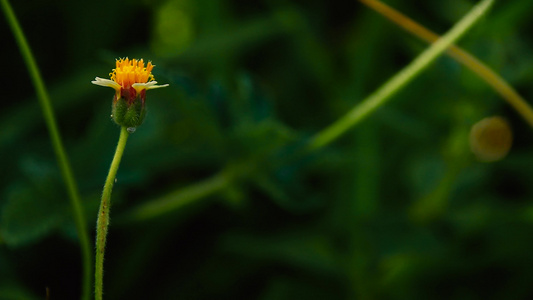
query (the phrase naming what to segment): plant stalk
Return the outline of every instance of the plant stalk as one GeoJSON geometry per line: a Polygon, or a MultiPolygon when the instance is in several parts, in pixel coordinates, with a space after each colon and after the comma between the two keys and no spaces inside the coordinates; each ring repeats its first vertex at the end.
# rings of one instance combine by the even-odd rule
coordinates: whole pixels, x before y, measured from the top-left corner
{"type": "MultiPolygon", "coordinates": [[[[478,59],[468,52],[455,45],[451,45],[447,51],[447,54],[471,70],[484,80],[521,115],[528,124],[533,128],[533,108],[515,91],[511,85],[506,82],[503,78],[478,59]]],[[[437,34],[431,31],[399,12],[377,0],[361,0],[359,1],[371,8],[410,33],[429,43],[433,43],[440,38],[437,34]]]]}
{"type": "Polygon", "coordinates": [[[80,243],[83,269],[82,288],[82,294],[81,299],[86,300],[90,299],[92,266],[91,255],[91,250],[85,217],[78,188],[65,150],[62,141],[55,118],[50,99],[38,67],[25,36],[13,10],[8,0],[1,0],[1,4],[7,21],[13,33],[35,89],[49,134],[56,157],[67,191],[71,204],[78,236],[80,243]]]}
{"type": "Polygon", "coordinates": [[[122,127],[121,130],[119,139],[114,157],[107,177],[105,183],[102,195],[97,221],[96,251],[95,262],[95,300],[101,300],[103,296],[103,267],[107,233],[108,231],[110,207],[110,200],[113,186],[115,181],[116,175],[126,144],[129,134],[126,127],[122,127]]]}
{"type": "Polygon", "coordinates": [[[494,1],[492,0],[483,0],[471,9],[467,15],[458,22],[441,38],[434,43],[407,66],[399,72],[384,84],[375,92],[369,96],[338,120],[312,137],[309,144],[308,149],[313,150],[326,146],[348,130],[368,116],[381,106],[408,83],[412,80],[431,64],[434,60],[463,35],[488,9],[494,1]]]}

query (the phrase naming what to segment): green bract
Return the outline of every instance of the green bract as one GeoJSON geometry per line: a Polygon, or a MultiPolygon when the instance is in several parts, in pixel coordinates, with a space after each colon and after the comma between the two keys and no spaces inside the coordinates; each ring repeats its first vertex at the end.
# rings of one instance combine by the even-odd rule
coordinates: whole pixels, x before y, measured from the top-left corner
{"type": "Polygon", "coordinates": [[[130,128],[131,127],[135,128],[141,125],[145,119],[146,111],[144,100],[138,96],[130,103],[123,98],[118,99],[113,101],[112,110],[112,117],[116,124],[130,128]]]}

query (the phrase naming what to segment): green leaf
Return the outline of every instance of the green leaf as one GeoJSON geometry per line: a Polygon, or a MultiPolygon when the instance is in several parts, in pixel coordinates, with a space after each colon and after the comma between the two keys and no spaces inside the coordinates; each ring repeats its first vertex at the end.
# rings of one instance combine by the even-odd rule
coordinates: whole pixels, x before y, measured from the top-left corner
{"type": "Polygon", "coordinates": [[[43,297],[39,298],[32,294],[31,292],[24,288],[16,286],[9,285],[9,286],[5,285],[7,286],[0,286],[0,300],[26,300],[43,299],[43,297]]]}
{"type": "Polygon", "coordinates": [[[62,224],[69,213],[68,201],[62,191],[57,171],[47,163],[38,162],[32,159],[26,159],[22,161],[21,167],[27,176],[28,180],[15,183],[11,187],[6,193],[6,201],[2,211],[0,222],[0,233],[5,243],[11,246],[20,246],[34,241],[45,236],[62,224]]]}
{"type": "Polygon", "coordinates": [[[50,198],[41,195],[34,189],[27,185],[19,185],[11,190],[8,194],[7,198],[7,202],[3,210],[2,217],[0,222],[1,226],[0,232],[7,245],[14,246],[18,246],[23,245],[41,238],[59,226],[62,222],[65,209],[64,205],[58,205],[58,203],[53,203],[50,198]]]}
{"type": "Polygon", "coordinates": [[[288,232],[271,236],[261,236],[248,233],[238,232],[230,232],[223,237],[221,245],[222,249],[230,253],[234,253],[244,258],[245,257],[260,261],[277,262],[292,266],[298,268],[304,268],[308,270],[313,270],[322,274],[335,274],[337,269],[336,261],[328,240],[319,236],[309,235],[299,230],[293,230],[288,232]]]}

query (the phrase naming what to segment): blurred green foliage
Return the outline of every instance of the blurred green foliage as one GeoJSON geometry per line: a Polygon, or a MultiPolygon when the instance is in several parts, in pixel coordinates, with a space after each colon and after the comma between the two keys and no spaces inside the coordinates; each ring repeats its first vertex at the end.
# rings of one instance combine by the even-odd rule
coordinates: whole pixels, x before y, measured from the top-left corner
{"type": "MultiPolygon", "coordinates": [[[[244,1],[240,0],[94,1],[27,0],[12,2],[48,85],[60,127],[80,188],[91,229],[95,223],[99,198],[120,130],[109,118],[113,91],[89,84],[95,76],[106,77],[118,56],[153,60],[156,80],[171,87],[148,93],[148,113],[145,123],[130,137],[115,184],[106,258],[105,293],[108,299],[527,299],[533,296],[533,260],[530,253],[533,246],[532,155],[531,129],[480,79],[445,56],[396,96],[394,100],[333,144],[317,152],[301,155],[297,150],[313,134],[342,115],[420,53],[427,46],[355,1],[244,1]],[[508,118],[514,130],[514,145],[507,159],[490,164],[476,162],[468,147],[468,130],[478,119],[494,114],[508,118]]],[[[9,29],[2,18],[3,98],[0,118],[0,299],[44,299],[45,288],[50,287],[51,299],[75,299],[79,296],[81,267],[75,228],[66,194],[34,92],[9,29]]],[[[533,43],[530,33],[533,1],[502,1],[459,43],[506,78],[527,99],[532,99],[533,43]]],[[[469,10],[474,1],[390,1],[386,2],[441,34],[469,10]]]]}

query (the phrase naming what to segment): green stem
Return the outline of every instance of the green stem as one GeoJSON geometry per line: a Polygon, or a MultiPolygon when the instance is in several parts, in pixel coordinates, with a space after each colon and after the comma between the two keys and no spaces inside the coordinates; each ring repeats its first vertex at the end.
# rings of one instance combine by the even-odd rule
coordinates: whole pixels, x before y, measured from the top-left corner
{"type": "Polygon", "coordinates": [[[309,150],[314,150],[327,145],[333,141],[345,132],[368,116],[387,101],[392,96],[429,66],[432,62],[465,33],[488,9],[494,0],[483,0],[471,9],[469,13],[458,22],[440,39],[434,43],[407,66],[388,81],[376,91],[351,110],[344,116],[325,129],[317,133],[311,140],[309,144],[309,150]]]}
{"type": "Polygon", "coordinates": [[[232,172],[225,169],[214,176],[203,181],[168,194],[160,198],[155,199],[139,206],[131,211],[121,218],[122,222],[134,221],[132,222],[144,221],[158,217],[187,205],[197,200],[211,195],[227,187],[234,179],[232,172]]]}
{"type": "MultiPolygon", "coordinates": [[[[470,69],[488,83],[498,93],[528,122],[531,127],[533,127],[533,108],[528,104],[526,100],[519,95],[518,92],[499,75],[471,54],[457,46],[453,45],[446,51],[450,56],[470,69]]],[[[428,42],[432,43],[439,39],[439,36],[411,19],[390,7],[376,0],[359,0],[363,3],[376,11],[407,31],[428,42]]]]}
{"type": "Polygon", "coordinates": [[[91,248],[87,231],[86,222],[79,193],[68,158],[64,149],[49,97],[36,62],[32,53],[29,45],[8,0],[1,0],[1,5],[9,25],[13,33],[37,93],[37,95],[49,133],[59,167],[67,189],[74,215],[77,232],[79,237],[83,264],[83,268],[82,299],[87,300],[90,298],[92,266],[91,257],[91,248]]]}
{"type": "Polygon", "coordinates": [[[103,266],[107,232],[109,223],[110,200],[113,186],[115,181],[116,175],[125,147],[129,134],[126,127],[122,127],[121,130],[119,139],[114,157],[107,177],[105,183],[102,195],[100,207],[98,214],[97,225],[96,248],[95,271],[95,299],[100,300],[102,299],[103,291],[103,266]]]}

